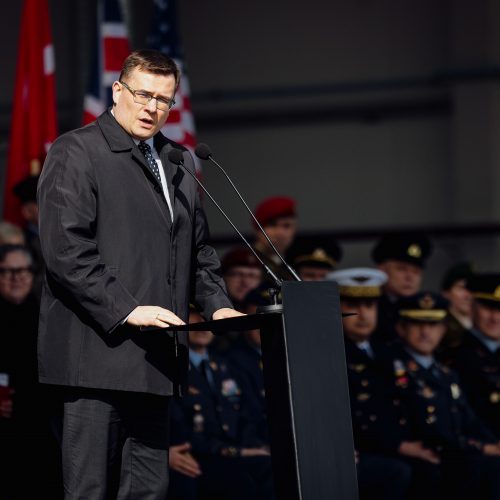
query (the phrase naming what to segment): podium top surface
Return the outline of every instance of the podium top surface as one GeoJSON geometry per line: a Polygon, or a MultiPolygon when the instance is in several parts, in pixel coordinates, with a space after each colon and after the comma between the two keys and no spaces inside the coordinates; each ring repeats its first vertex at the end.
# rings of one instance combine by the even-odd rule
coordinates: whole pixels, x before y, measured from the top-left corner
{"type": "Polygon", "coordinates": [[[264,313],[259,313],[218,320],[214,320],[177,326],[172,326],[165,328],[148,327],[141,330],[144,331],[159,332],[164,331],[170,332],[179,331],[210,331],[216,334],[222,334],[231,331],[244,331],[258,329],[277,318],[281,317],[281,313],[277,312],[268,312],[264,313]]]}

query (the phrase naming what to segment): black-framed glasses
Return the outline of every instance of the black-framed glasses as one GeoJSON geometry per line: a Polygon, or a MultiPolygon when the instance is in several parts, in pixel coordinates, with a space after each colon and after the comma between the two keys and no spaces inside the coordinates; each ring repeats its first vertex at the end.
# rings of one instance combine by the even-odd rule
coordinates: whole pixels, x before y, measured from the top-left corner
{"type": "Polygon", "coordinates": [[[4,280],[13,279],[19,279],[24,280],[33,275],[33,271],[32,267],[29,266],[25,267],[0,267],[0,279],[4,280]]]}
{"type": "Polygon", "coordinates": [[[165,99],[160,97],[156,97],[145,91],[141,90],[135,90],[133,89],[123,81],[119,81],[126,89],[130,91],[133,97],[134,102],[143,105],[147,105],[152,99],[156,99],[156,107],[159,109],[164,111],[169,110],[174,106],[175,102],[175,98],[169,99],[165,99]]]}

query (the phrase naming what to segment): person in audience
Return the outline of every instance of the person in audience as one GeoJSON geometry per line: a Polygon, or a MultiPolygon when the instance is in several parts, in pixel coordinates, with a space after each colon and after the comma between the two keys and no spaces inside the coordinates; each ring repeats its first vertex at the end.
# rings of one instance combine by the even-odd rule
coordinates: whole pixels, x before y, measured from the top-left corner
{"type": "Polygon", "coordinates": [[[397,320],[397,303],[400,298],[414,295],[420,290],[423,276],[423,269],[431,253],[431,245],[427,237],[418,235],[408,235],[390,234],[381,238],[372,250],[372,258],[378,268],[387,274],[388,280],[384,287],[382,296],[379,302],[378,324],[375,336],[389,343],[398,337],[395,329],[395,324],[397,320]]]}
{"type": "Polygon", "coordinates": [[[359,454],[357,466],[360,499],[405,499],[410,486],[412,477],[412,466],[405,459],[417,456],[423,460],[428,460],[428,452],[417,442],[404,441],[399,431],[400,423],[404,418],[400,411],[400,406],[394,404],[389,370],[386,366],[387,348],[382,344],[371,339],[377,323],[377,304],[382,292],[382,286],[387,282],[387,275],[380,270],[368,268],[352,268],[329,273],[327,279],[338,283],[342,313],[355,313],[342,319],[345,338],[345,348],[355,448],[359,454]]]}
{"type": "MultiPolygon", "coordinates": [[[[254,215],[266,232],[279,253],[285,258],[288,250],[294,241],[297,229],[297,217],[296,202],[293,198],[282,196],[277,196],[265,199],[255,209],[254,215]]],[[[254,248],[265,263],[280,279],[293,280],[293,276],[272,249],[265,237],[254,222],[252,221],[255,237],[254,244],[254,248]]],[[[271,278],[267,275],[263,277],[267,281],[272,282],[271,278]]]]}
{"type": "Polygon", "coordinates": [[[441,491],[435,488],[425,496],[442,499],[471,498],[491,500],[500,498],[500,446],[497,438],[475,414],[466,399],[457,374],[435,360],[435,352],[445,332],[448,305],[445,299],[431,292],[421,292],[413,296],[401,299],[398,306],[398,321],[396,327],[402,344],[394,349],[393,362],[394,384],[399,391],[400,404],[408,416],[404,428],[408,434],[421,443],[432,455],[435,465],[434,471],[429,471],[426,480],[439,477],[442,487],[441,491]]]}
{"type": "Polygon", "coordinates": [[[472,328],[465,332],[461,345],[457,348],[446,354],[445,358],[450,366],[458,372],[466,395],[472,407],[477,414],[500,439],[500,274],[477,274],[468,280],[469,290],[473,298],[472,305],[472,328]]]}
{"type": "Polygon", "coordinates": [[[2,320],[2,327],[0,335],[0,469],[4,478],[1,497],[6,499],[17,498],[22,499],[43,496],[56,499],[60,494],[57,461],[57,447],[49,431],[47,408],[50,402],[40,388],[37,378],[37,360],[36,349],[39,307],[38,302],[33,293],[33,262],[31,254],[24,245],[0,245],[0,316],[2,320]]]}
{"type": "MultiPolygon", "coordinates": [[[[249,411],[255,422],[258,439],[267,446],[269,445],[269,435],[268,431],[264,379],[260,330],[250,330],[241,333],[237,339],[227,352],[227,359],[239,376],[244,378],[247,389],[247,399],[249,411]]],[[[270,297],[265,286],[261,286],[249,292],[245,299],[246,308],[243,312],[247,314],[256,314],[258,306],[264,306],[270,304],[270,297]]]]}
{"type": "Polygon", "coordinates": [[[336,268],[342,257],[342,250],[335,240],[330,240],[327,244],[319,245],[312,241],[308,241],[293,247],[292,252],[291,260],[293,267],[303,281],[321,281],[325,279],[328,273],[332,272],[336,268]]]}
{"type": "Polygon", "coordinates": [[[14,193],[21,203],[21,215],[25,222],[24,231],[25,243],[32,254],[33,258],[34,280],[33,289],[37,297],[41,297],[41,290],[43,279],[45,272],[45,265],[41,249],[38,225],[38,217],[37,188],[39,176],[30,176],[25,178],[15,185],[13,189],[14,193]]]}
{"type": "Polygon", "coordinates": [[[472,296],[467,287],[467,280],[471,278],[473,274],[472,265],[466,261],[455,265],[450,268],[443,277],[441,285],[441,294],[449,301],[448,313],[446,320],[446,332],[440,347],[440,349],[444,351],[458,347],[461,343],[466,332],[472,328],[472,296]]]}
{"type": "Polygon", "coordinates": [[[221,261],[221,270],[226,286],[228,294],[233,304],[236,309],[242,311],[245,307],[244,299],[250,291],[259,286],[262,280],[262,266],[252,252],[247,248],[242,246],[238,246],[225,254],[221,261]]]}
{"type": "MultiPolygon", "coordinates": [[[[170,498],[214,498],[228,500],[270,500],[274,498],[273,491],[269,450],[257,435],[254,421],[248,410],[245,389],[242,382],[224,357],[214,355],[208,349],[213,340],[213,334],[208,331],[190,331],[189,336],[190,346],[189,355],[190,365],[187,391],[183,398],[175,401],[172,406],[171,437],[172,446],[189,443],[190,454],[198,463],[200,473],[194,477],[172,471],[170,498]]],[[[197,312],[191,310],[189,322],[194,323],[203,320],[197,312]]]]}
{"type": "Polygon", "coordinates": [[[2,221],[0,224],[0,245],[10,244],[19,245],[25,245],[25,238],[22,230],[16,225],[10,223],[6,221],[2,221]]]}

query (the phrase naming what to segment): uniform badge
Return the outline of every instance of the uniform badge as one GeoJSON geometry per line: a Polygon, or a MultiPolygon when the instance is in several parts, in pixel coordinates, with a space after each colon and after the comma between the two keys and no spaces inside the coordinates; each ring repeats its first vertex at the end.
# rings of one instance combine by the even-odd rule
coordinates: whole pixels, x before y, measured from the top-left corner
{"type": "Polygon", "coordinates": [[[404,376],[400,376],[402,377],[398,377],[395,382],[396,386],[402,388],[407,388],[409,380],[408,377],[404,376]]]}
{"type": "Polygon", "coordinates": [[[461,391],[459,385],[455,383],[452,383],[450,387],[453,399],[459,399],[461,394],[461,391]]]}
{"type": "Polygon", "coordinates": [[[436,422],[437,418],[435,415],[429,415],[426,419],[426,423],[430,425],[436,422]]]}
{"type": "Polygon", "coordinates": [[[217,371],[218,370],[218,366],[216,362],[214,361],[210,361],[209,365],[210,367],[213,371],[217,371]]]}
{"type": "Polygon", "coordinates": [[[407,255],[409,255],[409,256],[417,259],[421,258],[422,254],[422,250],[420,246],[417,244],[412,244],[408,247],[407,251],[407,255]]]}
{"type": "Polygon", "coordinates": [[[197,403],[193,405],[193,407],[194,411],[199,412],[201,411],[202,407],[200,404],[197,403]]]}
{"type": "Polygon", "coordinates": [[[366,369],[366,365],[362,364],[349,364],[349,369],[356,371],[354,372],[360,373],[366,369]]]}
{"type": "Polygon", "coordinates": [[[193,431],[199,433],[203,432],[204,430],[204,416],[199,413],[198,413],[193,416],[193,431]]]}
{"type": "Polygon", "coordinates": [[[490,393],[489,399],[491,403],[495,404],[500,402],[500,393],[498,392],[494,392],[490,393]]]}
{"type": "Polygon", "coordinates": [[[401,377],[406,374],[406,370],[404,364],[401,360],[397,359],[393,361],[394,375],[397,377],[401,377]]]}
{"type": "Polygon", "coordinates": [[[410,371],[414,372],[418,370],[418,364],[413,359],[408,361],[407,366],[410,371]]]}
{"type": "Polygon", "coordinates": [[[223,396],[227,397],[236,396],[240,395],[241,392],[235,380],[233,379],[226,379],[222,381],[222,386],[221,391],[223,396]]]}
{"type": "Polygon", "coordinates": [[[429,387],[428,386],[424,386],[419,393],[420,395],[427,399],[430,399],[434,397],[435,395],[434,391],[429,387]]]}
{"type": "Polygon", "coordinates": [[[368,401],[366,400],[370,399],[371,395],[367,393],[359,393],[357,396],[357,400],[361,402],[368,401]]]}
{"type": "Polygon", "coordinates": [[[196,387],[192,386],[188,386],[188,394],[191,395],[198,395],[200,392],[196,387]]]}

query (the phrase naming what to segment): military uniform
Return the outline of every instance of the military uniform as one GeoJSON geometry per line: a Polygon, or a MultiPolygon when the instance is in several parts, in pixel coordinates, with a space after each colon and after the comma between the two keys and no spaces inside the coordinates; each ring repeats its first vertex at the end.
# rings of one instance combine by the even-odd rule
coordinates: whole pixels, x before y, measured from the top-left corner
{"type": "Polygon", "coordinates": [[[255,448],[263,446],[255,429],[255,424],[249,412],[241,382],[223,358],[211,355],[197,366],[190,362],[187,394],[181,399],[174,402],[171,417],[171,438],[172,444],[191,442],[193,456],[200,462],[202,476],[198,479],[180,478],[178,474],[172,473],[172,488],[181,499],[190,495],[179,494],[179,479],[183,484],[184,490],[197,490],[209,498],[246,499],[273,499],[270,457],[265,456],[249,457],[241,457],[242,448],[255,448]]]}
{"type": "Polygon", "coordinates": [[[244,378],[247,389],[247,395],[248,410],[252,417],[255,423],[258,440],[262,443],[268,445],[269,441],[265,396],[265,392],[262,359],[260,350],[255,346],[250,345],[244,338],[241,337],[230,349],[227,353],[228,361],[234,369],[238,371],[238,379],[244,378]]]}
{"type": "MultiPolygon", "coordinates": [[[[397,453],[402,439],[398,422],[405,420],[399,404],[394,402],[394,390],[391,384],[387,347],[370,341],[356,342],[345,335],[345,348],[355,449],[359,452],[357,467],[360,498],[373,500],[377,499],[392,500],[404,499],[410,486],[412,467],[397,453]]],[[[354,268],[330,273],[326,279],[338,282],[341,301],[371,301],[373,305],[381,293],[381,286],[387,277],[384,272],[374,269],[354,268]]]]}
{"type": "MultiPolygon", "coordinates": [[[[467,498],[500,499],[500,457],[486,456],[483,451],[485,444],[496,444],[497,439],[475,414],[466,399],[459,381],[458,375],[452,370],[436,361],[432,356],[424,356],[412,350],[409,345],[404,343],[393,347],[393,375],[394,385],[399,393],[399,399],[408,419],[404,426],[408,435],[414,440],[422,441],[423,445],[437,453],[441,461],[432,473],[435,479],[439,477],[442,482],[443,489],[441,498],[467,498]]],[[[442,322],[446,315],[446,302],[434,294],[423,292],[401,302],[399,314],[401,319],[412,322],[442,322]]]]}
{"type": "MultiPolygon", "coordinates": [[[[474,410],[500,440],[500,341],[487,337],[484,333],[473,327],[470,332],[465,334],[462,344],[454,350],[445,353],[445,359],[459,374],[467,397],[474,410]]],[[[490,308],[500,309],[500,275],[489,274],[491,275],[477,275],[469,280],[469,287],[475,300],[490,308]]]]}
{"type": "MultiPolygon", "coordinates": [[[[396,261],[411,264],[419,268],[423,268],[431,253],[431,248],[430,241],[425,236],[413,235],[402,235],[390,234],[381,238],[374,247],[372,251],[372,258],[375,263],[379,265],[388,261],[396,261]]],[[[389,293],[385,291],[380,298],[378,310],[378,322],[376,331],[374,333],[374,338],[389,343],[397,339],[397,333],[395,330],[395,325],[398,319],[398,301],[400,297],[389,293]]]]}

